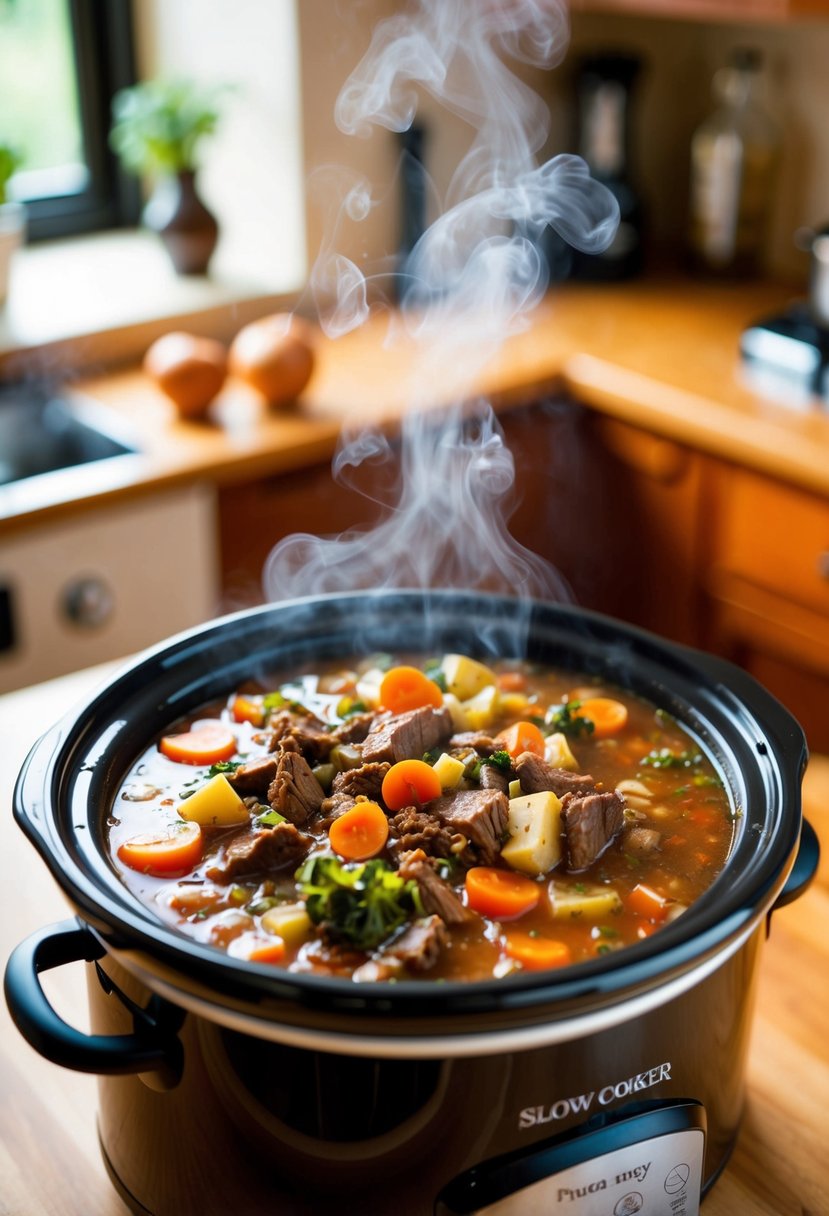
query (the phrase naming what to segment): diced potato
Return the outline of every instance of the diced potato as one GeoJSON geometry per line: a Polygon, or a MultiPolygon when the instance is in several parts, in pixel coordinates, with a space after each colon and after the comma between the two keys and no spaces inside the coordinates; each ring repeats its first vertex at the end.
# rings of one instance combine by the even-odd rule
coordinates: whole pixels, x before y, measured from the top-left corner
{"type": "Polygon", "coordinates": [[[179,814],[183,819],[197,823],[203,826],[229,826],[249,822],[250,815],[247,807],[223,774],[218,774],[179,805],[179,814]]]}
{"type": "Polygon", "coordinates": [[[510,799],[508,825],[509,839],[501,851],[501,856],[510,866],[531,876],[548,873],[559,861],[561,856],[561,802],[550,790],[510,799]]]}
{"type": "Polygon", "coordinates": [[[460,713],[463,724],[456,729],[473,731],[487,729],[494,721],[499,710],[499,696],[498,689],[492,685],[484,688],[473,698],[460,703],[460,713]]]}
{"type": "Polygon", "coordinates": [[[456,788],[463,777],[466,769],[462,760],[451,756],[447,753],[442,753],[438,758],[433,767],[440,780],[442,789],[447,790],[456,788]]]}
{"type": "Polygon", "coordinates": [[[447,654],[442,660],[441,669],[445,677],[448,692],[455,696],[462,702],[468,701],[475,697],[484,689],[497,683],[495,673],[483,664],[466,656],[455,654],[447,654]]]}
{"type": "Polygon", "coordinates": [[[547,736],[545,743],[545,753],[544,757],[547,763],[554,767],[579,772],[579,766],[565,735],[557,732],[547,736]]]}
{"type": "Polygon", "coordinates": [[[514,692],[505,692],[501,691],[499,705],[502,712],[506,716],[519,718],[525,716],[530,705],[530,700],[524,693],[514,692]]]}
{"type": "Polygon", "coordinates": [[[522,789],[520,779],[516,778],[509,782],[508,791],[508,796],[510,800],[520,798],[522,795],[522,789]]]}
{"type": "Polygon", "coordinates": [[[555,919],[576,919],[599,920],[620,911],[622,907],[622,901],[615,889],[604,885],[579,883],[577,887],[563,885],[560,881],[552,880],[549,885],[549,892],[552,914],[555,919]]]}
{"type": "Polygon", "coordinates": [[[355,686],[355,695],[357,699],[363,702],[370,708],[376,708],[378,704],[380,687],[385,673],[379,668],[372,668],[359,676],[355,686]]]}
{"type": "Polygon", "coordinates": [[[335,771],[338,772],[359,767],[362,763],[362,757],[360,751],[352,744],[338,744],[333,747],[329,755],[329,760],[335,771]]]}
{"type": "Polygon", "coordinates": [[[268,932],[280,936],[287,944],[296,944],[306,939],[311,932],[312,924],[305,907],[304,903],[298,903],[278,905],[270,909],[263,914],[261,922],[263,928],[268,932]]]}

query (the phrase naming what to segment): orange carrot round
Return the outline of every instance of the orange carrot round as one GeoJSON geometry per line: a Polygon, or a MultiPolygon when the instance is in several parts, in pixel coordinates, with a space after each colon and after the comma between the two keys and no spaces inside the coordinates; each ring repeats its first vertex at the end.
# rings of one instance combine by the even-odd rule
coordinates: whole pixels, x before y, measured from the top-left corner
{"type": "Polygon", "coordinates": [[[347,860],[358,861],[365,860],[378,854],[385,846],[389,833],[388,818],[377,802],[367,801],[360,802],[333,821],[329,830],[329,841],[332,848],[338,855],[347,860]]]}
{"type": "Polygon", "coordinates": [[[504,947],[506,954],[520,963],[526,970],[541,970],[569,965],[572,961],[572,954],[568,945],[563,942],[512,930],[504,937],[504,947]]]}
{"type": "Polygon", "coordinates": [[[229,728],[217,722],[206,724],[187,732],[181,734],[163,737],[159,744],[160,751],[170,759],[180,763],[203,766],[218,763],[229,759],[236,753],[236,737],[229,728]]]}
{"type": "Polygon", "coordinates": [[[636,915],[652,922],[660,922],[664,919],[667,912],[667,900],[645,884],[636,885],[624,899],[625,908],[636,915]]]}
{"type": "Polygon", "coordinates": [[[239,694],[234,697],[231,706],[231,714],[236,723],[248,722],[257,727],[262,727],[264,723],[265,712],[262,702],[254,698],[239,694]]]}
{"type": "Polygon", "coordinates": [[[443,703],[443,695],[438,685],[417,668],[401,665],[392,668],[386,673],[381,681],[378,698],[380,707],[397,714],[424,707],[440,708],[443,703]]]}
{"type": "Polygon", "coordinates": [[[118,858],[125,864],[138,871],[158,876],[189,872],[202,858],[202,834],[200,826],[193,822],[170,825],[155,833],[134,837],[121,844],[117,851],[118,858]]]}
{"type": "Polygon", "coordinates": [[[584,700],[573,713],[574,717],[587,719],[593,722],[594,728],[594,737],[599,739],[609,737],[618,733],[624,728],[628,720],[628,709],[623,703],[611,698],[598,697],[584,700]]]}
{"type": "Polygon", "coordinates": [[[496,680],[497,687],[501,692],[508,693],[520,693],[526,690],[528,681],[526,676],[523,672],[512,670],[514,671],[506,671],[498,674],[496,680]]]}
{"type": "Polygon", "coordinates": [[[528,721],[519,721],[498,734],[495,741],[501,749],[507,751],[513,759],[528,751],[543,758],[545,751],[545,738],[537,725],[528,721]]]}
{"type": "Polygon", "coordinates": [[[382,781],[381,794],[385,805],[391,810],[396,811],[408,806],[418,806],[441,795],[442,789],[440,778],[433,768],[424,761],[416,759],[406,759],[393,764],[382,781]]]}
{"type": "Polygon", "coordinates": [[[468,906],[483,915],[502,920],[517,918],[534,908],[540,899],[541,887],[530,878],[512,872],[491,867],[474,867],[467,872],[465,885],[468,906]]]}
{"type": "Polygon", "coordinates": [[[274,937],[267,941],[254,946],[247,955],[248,961],[262,963],[279,963],[284,959],[286,952],[286,946],[284,940],[278,937],[274,937]]]}

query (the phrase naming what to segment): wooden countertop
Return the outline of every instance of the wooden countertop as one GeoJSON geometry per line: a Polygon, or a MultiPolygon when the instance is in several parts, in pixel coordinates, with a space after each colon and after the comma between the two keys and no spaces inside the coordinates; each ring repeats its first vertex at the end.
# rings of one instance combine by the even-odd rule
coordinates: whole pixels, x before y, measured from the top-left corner
{"type": "MultiPolygon", "coordinates": [[[[486,392],[501,410],[528,403],[548,393],[565,391],[589,406],[653,432],[829,496],[829,407],[816,401],[796,406],[759,395],[739,359],[739,336],[748,323],[786,307],[792,292],[774,284],[716,285],[673,279],[598,286],[560,285],[532,312],[527,330],[508,339],[474,381],[474,392],[486,392]]],[[[108,419],[134,439],[140,453],[0,488],[0,530],[107,499],[205,477],[219,485],[251,480],[330,459],[343,423],[370,419],[392,427],[414,397],[426,391],[418,379],[425,352],[410,339],[400,338],[389,314],[376,314],[363,327],[336,341],[320,338],[317,369],[298,406],[282,413],[269,413],[241,383],[230,380],[215,404],[208,424],[177,421],[171,405],[136,368],[77,381],[76,389],[101,404],[108,419]]],[[[437,407],[451,402],[458,386],[451,379],[457,360],[449,358],[427,380],[429,402],[437,407]]]]}
{"type": "MultiPolygon", "coordinates": [[[[829,1038],[826,1015],[829,982],[829,757],[812,760],[805,782],[805,811],[821,838],[824,852],[819,878],[800,900],[774,914],[771,937],[763,950],[759,997],[748,1069],[748,1102],[743,1126],[732,1159],[703,1206],[704,1216],[814,1216],[829,1211],[829,1167],[823,1139],[829,1096],[829,1038]]],[[[0,1012],[0,1212],[5,1216],[124,1216],[125,1210],[109,1183],[100,1160],[95,1129],[96,1090],[94,1078],[66,1071],[41,1059],[20,1039],[3,1004],[0,1012]]],[[[67,905],[42,862],[14,824],[10,812],[13,781],[27,750],[40,732],[99,683],[112,668],[112,664],[0,697],[0,736],[4,741],[4,763],[0,772],[0,880],[4,912],[0,920],[0,957],[4,962],[11,949],[31,931],[67,916],[67,905]]],[[[86,996],[82,967],[76,965],[45,976],[46,986],[62,1015],[82,1029],[86,1027],[86,996]]]]}

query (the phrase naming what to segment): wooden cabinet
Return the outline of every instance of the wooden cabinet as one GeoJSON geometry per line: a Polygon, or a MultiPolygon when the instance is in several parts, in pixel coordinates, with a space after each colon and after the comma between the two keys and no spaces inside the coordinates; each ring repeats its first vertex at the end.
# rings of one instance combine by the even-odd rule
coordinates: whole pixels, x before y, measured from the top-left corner
{"type": "Polygon", "coordinates": [[[829,751],[829,501],[747,471],[719,465],[711,470],[709,552],[703,575],[709,600],[706,642],[713,648],[734,659],[769,687],[800,719],[813,749],[829,751]]]}
{"type": "Polygon", "coordinates": [[[570,0],[573,11],[608,13],[624,13],[635,15],[662,16],[666,18],[707,21],[748,22],[777,22],[802,18],[829,17],[829,0],[570,0]]]}

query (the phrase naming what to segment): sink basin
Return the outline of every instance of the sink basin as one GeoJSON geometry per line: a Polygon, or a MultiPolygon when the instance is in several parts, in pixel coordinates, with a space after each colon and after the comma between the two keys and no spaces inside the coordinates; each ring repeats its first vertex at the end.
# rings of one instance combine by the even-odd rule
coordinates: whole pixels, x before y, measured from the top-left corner
{"type": "Polygon", "coordinates": [[[136,450],[123,436],[116,436],[105,422],[95,404],[68,393],[54,393],[42,385],[23,384],[3,387],[0,391],[0,486],[38,475],[123,455],[133,454],[136,450]]]}

